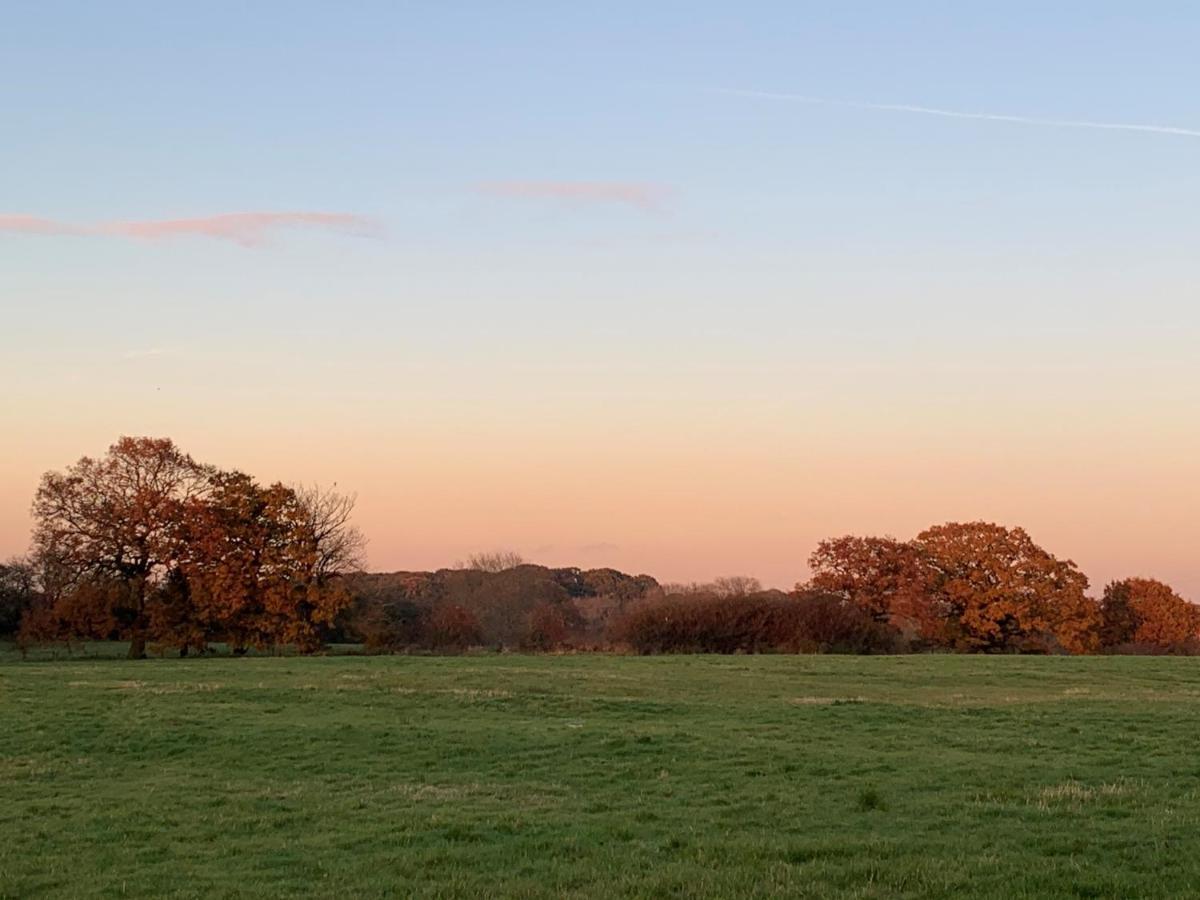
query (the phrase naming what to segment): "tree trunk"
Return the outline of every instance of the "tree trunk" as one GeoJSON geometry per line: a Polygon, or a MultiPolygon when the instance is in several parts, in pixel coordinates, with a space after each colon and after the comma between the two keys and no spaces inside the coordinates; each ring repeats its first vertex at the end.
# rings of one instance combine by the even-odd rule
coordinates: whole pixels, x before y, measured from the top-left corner
{"type": "Polygon", "coordinates": [[[146,639],[144,634],[139,630],[132,633],[128,655],[128,659],[146,659],[146,639]]]}
{"type": "Polygon", "coordinates": [[[136,616],[135,623],[132,627],[128,659],[146,659],[146,640],[144,628],[145,622],[145,614],[146,576],[144,574],[137,578],[135,591],[136,601],[136,616]]]}

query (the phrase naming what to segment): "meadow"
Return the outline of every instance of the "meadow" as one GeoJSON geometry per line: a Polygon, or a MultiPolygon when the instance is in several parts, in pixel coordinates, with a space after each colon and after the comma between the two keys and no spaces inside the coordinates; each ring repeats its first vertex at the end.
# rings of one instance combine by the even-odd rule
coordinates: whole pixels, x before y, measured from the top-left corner
{"type": "Polygon", "coordinates": [[[776,897],[1175,897],[1200,895],[1200,667],[1187,658],[963,656],[335,656],[124,660],[99,658],[20,660],[0,654],[0,897],[252,897],[269,896],[776,897]]]}

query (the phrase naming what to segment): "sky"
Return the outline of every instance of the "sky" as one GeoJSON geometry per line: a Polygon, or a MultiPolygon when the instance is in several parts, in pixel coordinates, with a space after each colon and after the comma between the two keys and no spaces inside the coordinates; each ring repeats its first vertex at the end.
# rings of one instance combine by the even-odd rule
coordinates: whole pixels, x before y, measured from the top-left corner
{"type": "Polygon", "coordinates": [[[30,502],[41,473],[102,452],[121,434],[169,436],[197,458],[271,480],[325,484],[354,494],[373,569],[434,569],[482,549],[510,548],[547,565],[609,566],[681,581],[744,572],[784,589],[806,576],[805,560],[820,538],[848,533],[911,537],[929,524],[980,519],[1022,526],[1051,553],[1077,561],[1098,592],[1109,578],[1159,576],[1200,602],[1200,15],[1196,3],[1061,2],[417,3],[17,3],[7,4],[0,34],[0,380],[0,558],[27,549],[30,502]]]}

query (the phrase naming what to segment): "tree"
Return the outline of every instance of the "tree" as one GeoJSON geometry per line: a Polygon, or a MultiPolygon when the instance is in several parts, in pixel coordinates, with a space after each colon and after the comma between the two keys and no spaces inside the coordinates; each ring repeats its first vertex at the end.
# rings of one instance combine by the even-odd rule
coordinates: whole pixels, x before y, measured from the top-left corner
{"type": "Polygon", "coordinates": [[[306,543],[311,580],[326,585],[331,579],[361,570],[366,542],[364,536],[350,521],[356,502],[356,497],[314,486],[293,488],[298,516],[298,532],[306,543]]]}
{"type": "Polygon", "coordinates": [[[763,591],[761,583],[756,577],[743,575],[718,576],[711,582],[680,582],[666,583],[661,586],[665,595],[702,595],[728,598],[741,597],[763,591]]]}
{"type": "Polygon", "coordinates": [[[245,473],[224,471],[197,463],[166,439],[122,438],[99,460],[84,458],[66,472],[45,474],[35,500],[35,557],[43,572],[47,598],[24,633],[29,640],[82,636],[129,639],[131,658],[143,658],[148,640],[179,648],[181,653],[203,648],[210,640],[227,639],[236,650],[287,643],[314,650],[351,597],[340,577],[356,568],[363,540],[349,521],[354,499],[317,488],[295,489],[278,483],[263,487],[245,473]]]}
{"type": "Polygon", "coordinates": [[[742,575],[733,575],[729,576],[720,576],[714,579],[712,586],[712,592],[719,597],[741,597],[761,592],[763,588],[761,583],[757,577],[742,575]]]}
{"type": "Polygon", "coordinates": [[[1101,641],[1107,647],[1135,644],[1152,646],[1161,649],[1170,649],[1183,646],[1200,639],[1200,608],[1184,599],[1168,585],[1158,580],[1145,578],[1131,578],[1110,583],[1106,588],[1101,603],[1101,641]]]}
{"type": "Polygon", "coordinates": [[[853,603],[877,621],[916,631],[931,639],[938,631],[945,611],[935,606],[933,597],[927,590],[927,573],[918,546],[889,537],[857,537],[848,535],[821,541],[807,561],[813,575],[808,585],[797,585],[798,592],[806,589],[835,594],[853,603]]]}
{"type": "Polygon", "coordinates": [[[353,500],[315,488],[302,492],[278,483],[263,487],[242,472],[217,473],[209,496],[185,506],[181,567],[201,633],[224,636],[239,653],[249,644],[261,647],[290,642],[308,651],[320,645],[320,628],[329,625],[352,598],[337,578],[356,565],[361,538],[348,522],[353,500]]]}
{"type": "Polygon", "coordinates": [[[104,584],[118,628],[130,641],[129,658],[143,658],[157,589],[176,565],[180,509],[209,491],[213,470],[196,462],[167,439],[121,437],[102,459],[83,457],[65,472],[44,475],[33,503],[35,557],[54,577],[45,590],[56,599],[96,584],[104,584]]]}
{"type": "Polygon", "coordinates": [[[0,565],[0,635],[8,635],[16,633],[24,614],[32,607],[37,596],[35,570],[31,562],[21,558],[14,558],[0,565]]]}
{"type": "Polygon", "coordinates": [[[181,528],[181,569],[190,609],[203,640],[212,637],[228,641],[236,653],[244,652],[248,645],[264,646],[272,642],[273,633],[268,614],[271,593],[289,591],[294,574],[288,560],[291,538],[285,509],[292,497],[285,489],[260,487],[251,477],[239,472],[216,473],[210,495],[184,506],[181,528]]]}
{"type": "Polygon", "coordinates": [[[919,534],[914,543],[928,572],[928,587],[934,602],[944,610],[954,643],[960,649],[977,650],[1062,649],[1075,653],[1093,651],[1098,643],[1099,608],[1085,593],[1089,582],[1071,560],[1059,560],[1037,545],[1024,530],[982,522],[937,525],[919,534]]]}
{"type": "Polygon", "coordinates": [[[459,562],[455,567],[460,569],[475,570],[490,573],[496,573],[515,568],[524,564],[525,560],[518,552],[510,550],[497,550],[495,551],[474,553],[469,556],[465,563],[459,562]]]}

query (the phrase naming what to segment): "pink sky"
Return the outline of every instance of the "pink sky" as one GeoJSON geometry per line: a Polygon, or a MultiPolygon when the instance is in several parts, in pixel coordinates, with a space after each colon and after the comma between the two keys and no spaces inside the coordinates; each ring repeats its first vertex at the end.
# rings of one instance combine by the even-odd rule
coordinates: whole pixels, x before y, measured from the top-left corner
{"type": "MultiPolygon", "coordinates": [[[[374,395],[344,399],[315,423],[304,418],[302,393],[265,415],[220,409],[176,387],[175,402],[141,391],[142,411],[121,417],[94,407],[85,396],[63,401],[60,418],[0,461],[0,552],[17,553],[28,540],[26,510],[40,471],[65,465],[83,452],[98,453],[121,430],[170,435],[198,458],[271,478],[332,484],[359,496],[357,521],[370,539],[369,560],[375,569],[425,569],[446,566],[478,549],[511,548],[543,564],[614,567],[670,580],[705,580],[721,574],[747,573],[785,589],[806,576],[805,559],[819,538],[846,533],[912,536],[927,525],[952,520],[983,519],[1026,527],[1045,548],[1079,563],[1098,592],[1109,579],[1133,575],[1163,577],[1193,599],[1200,599],[1194,552],[1200,495],[1191,458],[1162,437],[1150,465],[1142,438],[1102,424],[1076,429],[1054,421],[1050,403],[1017,410],[993,409],[991,419],[961,415],[953,433],[941,433],[934,410],[811,408],[803,419],[780,418],[778,410],[716,394],[702,410],[644,403],[626,408],[620,426],[573,406],[566,397],[543,405],[535,417],[526,404],[515,404],[501,417],[458,403],[453,417],[433,405],[409,406],[374,395]]],[[[126,363],[158,370],[182,364],[167,353],[126,363]]],[[[1196,425],[1180,421],[1176,437],[1181,440],[1196,425]]]]}
{"type": "Polygon", "coordinates": [[[240,4],[235,24],[197,3],[181,23],[178,4],[81,4],[67,17],[56,4],[6,3],[0,68],[5,94],[0,226],[0,555],[24,550],[37,477],[128,435],[169,436],[199,458],[266,478],[332,484],[356,493],[374,567],[430,569],[483,549],[511,548],[543,563],[615,566],[680,581],[742,572],[790,588],[818,540],[847,532],[910,537],[930,524],[979,519],[1023,526],[1052,553],[1077,560],[1097,590],[1117,576],[1159,576],[1200,602],[1200,193],[1199,4],[1155,16],[1127,4],[1084,16],[1074,4],[858,3],[687,6],[558,4],[361,4],[351,16],[330,4],[240,4]]]}

